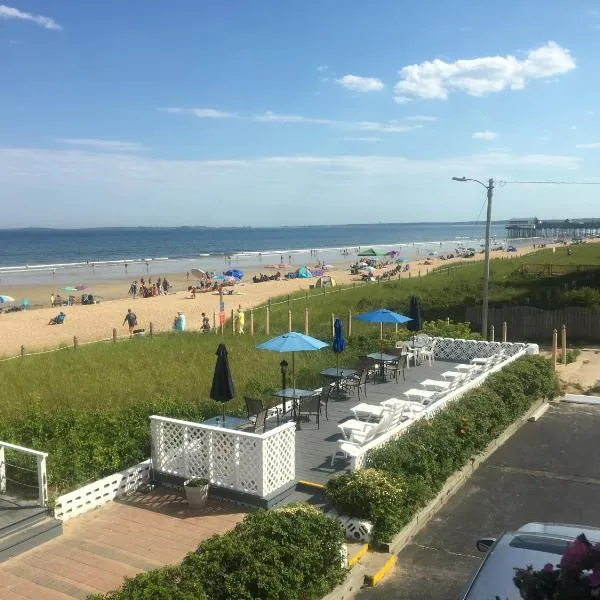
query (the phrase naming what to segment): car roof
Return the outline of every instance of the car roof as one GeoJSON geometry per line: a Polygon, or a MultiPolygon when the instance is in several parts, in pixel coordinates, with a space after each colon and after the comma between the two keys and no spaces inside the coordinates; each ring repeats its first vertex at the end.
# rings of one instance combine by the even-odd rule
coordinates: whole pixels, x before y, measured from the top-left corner
{"type": "Polygon", "coordinates": [[[520,594],[513,582],[514,568],[525,568],[531,564],[535,570],[541,569],[547,563],[557,564],[565,549],[567,544],[581,533],[585,533],[591,542],[600,542],[600,529],[587,526],[563,524],[537,523],[528,523],[516,531],[503,534],[489,550],[484,561],[475,574],[466,590],[460,598],[464,600],[488,600],[497,596],[505,600],[520,600],[520,594]]]}

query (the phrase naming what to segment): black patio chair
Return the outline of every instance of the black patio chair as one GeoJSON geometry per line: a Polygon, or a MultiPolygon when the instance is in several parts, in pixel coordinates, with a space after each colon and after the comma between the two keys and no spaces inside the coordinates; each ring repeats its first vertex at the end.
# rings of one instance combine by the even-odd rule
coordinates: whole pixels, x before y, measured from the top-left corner
{"type": "Polygon", "coordinates": [[[330,397],[331,393],[334,388],[330,385],[324,385],[321,389],[319,393],[314,395],[319,397],[320,403],[320,408],[325,407],[325,417],[328,421],[328,404],[330,397]]]}
{"type": "Polygon", "coordinates": [[[321,395],[321,394],[317,395],[309,396],[302,399],[299,404],[299,410],[298,419],[301,419],[303,414],[308,416],[315,415],[316,417],[317,428],[320,428],[321,395]]]}
{"type": "Polygon", "coordinates": [[[254,424],[253,433],[264,433],[266,429],[267,409],[261,411],[256,415],[256,419],[254,424]]]}
{"type": "Polygon", "coordinates": [[[367,397],[366,388],[367,379],[369,372],[368,367],[363,367],[360,373],[350,378],[344,380],[344,385],[346,390],[352,390],[356,389],[358,392],[358,397],[360,401],[361,387],[364,392],[365,398],[367,397]]]}
{"type": "Polygon", "coordinates": [[[407,356],[405,355],[400,355],[397,360],[390,363],[385,364],[384,368],[386,373],[391,375],[394,379],[397,384],[398,382],[398,376],[399,372],[402,372],[402,377],[405,382],[405,372],[407,356]]]}
{"type": "Polygon", "coordinates": [[[257,416],[263,410],[267,413],[267,417],[276,416],[277,421],[277,425],[279,425],[280,411],[278,407],[265,408],[262,400],[248,397],[244,395],[244,402],[245,400],[249,420],[254,422],[257,416]]]}

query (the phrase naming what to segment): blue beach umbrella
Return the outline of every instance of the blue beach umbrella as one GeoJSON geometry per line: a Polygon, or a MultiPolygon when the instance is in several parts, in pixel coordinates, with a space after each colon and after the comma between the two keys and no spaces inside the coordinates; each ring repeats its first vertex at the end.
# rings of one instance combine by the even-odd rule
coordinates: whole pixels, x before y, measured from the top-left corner
{"type": "Polygon", "coordinates": [[[334,337],[332,345],[333,352],[336,354],[336,365],[338,372],[339,377],[339,356],[344,350],[346,346],[346,341],[344,337],[342,321],[337,317],[334,322],[334,337]]]}
{"type": "Polygon", "coordinates": [[[15,301],[13,297],[5,295],[0,295],[0,304],[9,303],[14,302],[15,301]]]}
{"type": "Polygon", "coordinates": [[[403,324],[412,320],[412,319],[402,314],[391,311],[387,309],[379,309],[358,315],[354,318],[369,323],[381,323],[380,336],[381,341],[383,342],[383,323],[388,323],[403,324]]]}
{"type": "Polygon", "coordinates": [[[225,271],[224,275],[231,277],[233,277],[238,280],[243,278],[244,274],[242,270],[236,269],[232,269],[225,271]]]}
{"type": "Polygon", "coordinates": [[[269,340],[256,346],[257,349],[280,353],[292,352],[292,387],[295,388],[295,362],[294,358],[296,352],[313,351],[319,350],[329,345],[328,344],[315,338],[296,332],[291,332],[276,337],[269,340]]]}

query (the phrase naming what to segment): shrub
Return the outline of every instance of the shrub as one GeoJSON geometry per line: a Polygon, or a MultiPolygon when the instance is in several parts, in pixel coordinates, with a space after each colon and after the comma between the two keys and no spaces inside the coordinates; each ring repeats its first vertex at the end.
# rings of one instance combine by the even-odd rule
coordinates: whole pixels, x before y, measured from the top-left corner
{"type": "Polygon", "coordinates": [[[309,504],[294,504],[278,510],[252,512],[230,532],[207,539],[178,566],[162,568],[127,579],[121,589],[105,595],[91,596],[89,600],[214,600],[314,600],[321,598],[344,579],[346,571],[342,564],[344,541],[342,526],[309,504]]]}
{"type": "Polygon", "coordinates": [[[422,331],[427,334],[436,337],[445,337],[459,339],[481,339],[481,334],[472,331],[470,323],[449,321],[442,319],[439,320],[427,321],[423,323],[422,331]]]}
{"type": "Polygon", "coordinates": [[[361,471],[331,479],[327,486],[329,502],[342,513],[371,520],[374,526],[374,541],[387,541],[400,530],[403,525],[441,489],[450,475],[469,461],[475,454],[479,453],[513,421],[525,412],[534,400],[541,398],[553,398],[557,391],[557,381],[549,360],[536,355],[523,357],[490,376],[483,385],[468,392],[445,409],[426,420],[421,420],[411,426],[405,434],[368,453],[366,475],[361,475],[361,471]],[[379,494],[370,488],[378,481],[387,482],[385,490],[396,485],[396,492],[386,491],[379,494]],[[381,507],[383,494],[391,498],[389,507],[381,507]]]}
{"type": "Polygon", "coordinates": [[[346,514],[351,513],[356,517],[370,521],[374,526],[373,534],[376,538],[385,540],[390,539],[393,535],[405,522],[405,504],[402,481],[382,471],[367,468],[348,473],[334,479],[332,484],[327,489],[327,497],[330,503],[342,513],[346,514]]]}
{"type": "Polygon", "coordinates": [[[581,350],[577,349],[570,349],[572,350],[567,350],[566,357],[566,364],[569,364],[575,362],[581,353],[581,350]]]}

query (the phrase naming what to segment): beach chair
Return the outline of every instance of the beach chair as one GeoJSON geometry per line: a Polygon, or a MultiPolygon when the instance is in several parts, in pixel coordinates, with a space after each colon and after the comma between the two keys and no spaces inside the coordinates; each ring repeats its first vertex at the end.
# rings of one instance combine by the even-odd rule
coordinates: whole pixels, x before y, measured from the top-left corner
{"type": "Polygon", "coordinates": [[[439,397],[439,391],[425,390],[416,388],[412,388],[403,393],[409,400],[416,397],[417,401],[424,403],[427,402],[432,402],[439,397]]]}
{"type": "Polygon", "coordinates": [[[452,386],[452,382],[448,381],[427,379],[419,383],[426,388],[431,388],[435,390],[443,391],[447,390],[452,386]]]}
{"type": "MultiPolygon", "coordinates": [[[[386,430],[383,427],[388,428],[391,421],[391,414],[388,418],[384,419],[379,423],[373,426],[354,430],[351,434],[350,439],[342,439],[337,441],[337,447],[332,456],[331,465],[333,467],[337,455],[341,454],[345,457],[350,458],[360,454],[363,447],[372,441],[386,430]]],[[[365,422],[363,425],[367,425],[365,422]]]]}
{"type": "Polygon", "coordinates": [[[376,405],[364,403],[361,403],[356,406],[350,409],[353,414],[355,419],[360,420],[365,420],[369,422],[380,419],[386,411],[386,407],[380,405],[376,405]]]}

